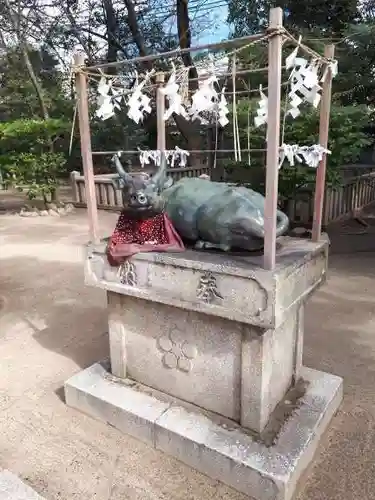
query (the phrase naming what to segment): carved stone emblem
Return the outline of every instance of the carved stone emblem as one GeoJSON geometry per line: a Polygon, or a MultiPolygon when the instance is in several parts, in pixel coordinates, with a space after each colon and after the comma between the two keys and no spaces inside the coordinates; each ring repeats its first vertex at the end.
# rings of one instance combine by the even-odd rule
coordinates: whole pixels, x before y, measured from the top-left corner
{"type": "Polygon", "coordinates": [[[171,336],[163,336],[158,339],[158,345],[160,350],[164,353],[163,356],[162,361],[165,367],[171,369],[177,369],[183,372],[190,372],[193,366],[192,360],[196,358],[197,354],[197,350],[196,346],[185,341],[181,344],[172,340],[171,336]]]}
{"type": "Polygon", "coordinates": [[[134,263],[131,262],[127,260],[119,267],[118,274],[121,283],[128,286],[136,286],[137,284],[137,276],[136,269],[134,263]]]}
{"type": "Polygon", "coordinates": [[[218,290],[216,281],[216,277],[211,273],[204,273],[200,278],[197,290],[197,298],[203,302],[208,303],[213,303],[217,299],[224,299],[218,290]]]}

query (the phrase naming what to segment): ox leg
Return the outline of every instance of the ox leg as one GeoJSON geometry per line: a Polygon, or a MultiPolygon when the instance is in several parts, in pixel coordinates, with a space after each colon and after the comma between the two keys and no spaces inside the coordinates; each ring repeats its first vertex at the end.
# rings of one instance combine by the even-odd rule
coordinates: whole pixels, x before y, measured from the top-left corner
{"type": "Polygon", "coordinates": [[[218,244],[205,241],[201,240],[198,240],[195,245],[195,249],[199,250],[206,249],[217,249],[226,252],[230,251],[230,245],[226,244],[218,244]]]}

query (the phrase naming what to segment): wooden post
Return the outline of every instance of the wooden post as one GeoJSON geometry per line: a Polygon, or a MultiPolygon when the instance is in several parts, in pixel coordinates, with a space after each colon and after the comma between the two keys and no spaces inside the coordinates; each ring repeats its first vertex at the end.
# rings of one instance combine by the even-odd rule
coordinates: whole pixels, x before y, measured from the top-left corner
{"type": "MultiPolygon", "coordinates": [[[[278,171],[280,139],[280,109],[281,87],[282,49],[282,38],[281,34],[276,34],[269,39],[268,60],[268,111],[267,144],[266,179],[266,190],[264,224],[264,269],[271,270],[275,269],[276,255],[276,236],[277,214],[278,190],[278,171]]],[[[282,8],[278,7],[270,10],[269,33],[282,28],[283,20],[283,13],[282,8]]]]}
{"type": "MultiPolygon", "coordinates": [[[[321,234],[325,188],[326,171],[327,155],[323,153],[323,157],[318,167],[316,178],[314,204],[314,211],[312,233],[312,240],[316,242],[320,240],[321,234]]],[[[332,72],[329,68],[327,76],[323,85],[320,112],[319,139],[319,144],[325,148],[329,147],[328,146],[329,127],[332,89],[332,72]]],[[[326,45],[324,53],[325,57],[332,59],[334,58],[335,50],[335,45],[326,45]]]]}
{"type": "Polygon", "coordinates": [[[79,192],[76,178],[80,176],[79,172],[75,171],[72,171],[70,174],[70,183],[73,195],[73,202],[79,203],[81,201],[79,198],[79,192]]]}
{"type": "MultiPolygon", "coordinates": [[[[89,112],[88,105],[87,76],[83,73],[77,71],[76,78],[76,88],[78,103],[78,112],[82,160],[85,184],[87,206],[88,212],[90,241],[96,244],[100,243],[97,204],[94,177],[91,145],[89,112]]],[[[84,54],[78,53],[74,58],[76,66],[84,66],[84,54]]]]}
{"type": "Polygon", "coordinates": [[[164,121],[165,107],[165,96],[163,92],[164,74],[159,72],[156,76],[156,83],[159,85],[157,89],[157,97],[156,101],[157,113],[157,149],[162,152],[164,152],[166,148],[166,122],[164,121]]]}

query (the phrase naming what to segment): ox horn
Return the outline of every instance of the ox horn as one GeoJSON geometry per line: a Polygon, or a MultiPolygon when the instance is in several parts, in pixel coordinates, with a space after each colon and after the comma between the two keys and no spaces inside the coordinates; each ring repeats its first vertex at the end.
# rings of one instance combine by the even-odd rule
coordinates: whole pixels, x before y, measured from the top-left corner
{"type": "Polygon", "coordinates": [[[124,182],[129,182],[132,180],[132,176],[127,172],[126,172],[121,163],[119,157],[119,152],[112,157],[112,161],[116,168],[118,175],[122,178],[124,182]]]}

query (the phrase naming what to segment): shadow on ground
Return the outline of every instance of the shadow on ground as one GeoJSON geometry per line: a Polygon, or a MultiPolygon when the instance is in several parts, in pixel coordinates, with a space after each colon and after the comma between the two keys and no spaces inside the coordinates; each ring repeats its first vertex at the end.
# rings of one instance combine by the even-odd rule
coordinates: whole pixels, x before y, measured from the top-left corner
{"type": "Polygon", "coordinates": [[[84,368],[96,361],[108,355],[108,345],[105,300],[104,294],[94,289],[88,298],[87,289],[84,285],[82,266],[75,264],[42,261],[38,259],[18,258],[1,260],[0,274],[1,292],[5,299],[6,306],[2,312],[3,316],[1,323],[0,338],[5,335],[9,336],[9,330],[4,323],[12,322],[13,330],[15,322],[24,327],[24,331],[31,333],[33,339],[39,343],[42,347],[72,360],[77,367],[84,368]]]}

